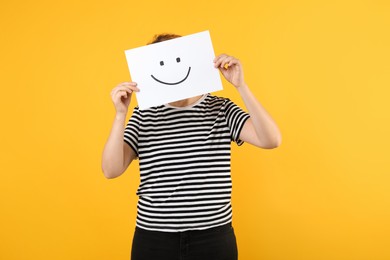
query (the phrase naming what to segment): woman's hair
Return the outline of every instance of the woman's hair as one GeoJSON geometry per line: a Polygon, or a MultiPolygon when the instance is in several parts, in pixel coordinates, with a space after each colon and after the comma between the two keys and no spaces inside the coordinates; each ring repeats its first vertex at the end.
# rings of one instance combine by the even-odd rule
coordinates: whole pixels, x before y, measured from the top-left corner
{"type": "Polygon", "coordinates": [[[158,34],[154,36],[152,40],[148,43],[146,44],[152,44],[168,40],[176,38],[181,37],[181,35],[165,33],[161,34],[158,34]]]}

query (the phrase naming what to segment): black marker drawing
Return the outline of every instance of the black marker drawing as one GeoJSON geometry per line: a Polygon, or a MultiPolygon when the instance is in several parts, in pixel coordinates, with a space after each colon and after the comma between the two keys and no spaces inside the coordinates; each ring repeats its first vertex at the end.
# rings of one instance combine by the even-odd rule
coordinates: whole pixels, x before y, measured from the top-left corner
{"type": "MultiPolygon", "coordinates": [[[[190,73],[191,69],[191,67],[189,67],[187,74],[184,78],[184,79],[181,80],[177,82],[172,83],[168,82],[165,82],[158,79],[152,75],[151,76],[154,80],[160,83],[167,85],[176,85],[181,83],[185,81],[188,77],[190,73]]],[[[181,60],[179,56],[178,58],[177,56],[176,61],[179,63],[181,60]]],[[[164,66],[164,61],[160,61],[160,65],[163,66],[164,66]]]]}

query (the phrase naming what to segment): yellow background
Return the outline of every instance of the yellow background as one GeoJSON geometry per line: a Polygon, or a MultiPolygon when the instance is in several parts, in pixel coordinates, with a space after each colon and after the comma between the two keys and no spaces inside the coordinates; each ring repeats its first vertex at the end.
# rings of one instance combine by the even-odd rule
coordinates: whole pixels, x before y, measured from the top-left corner
{"type": "MultiPolygon", "coordinates": [[[[70,259],[74,260],[99,259],[129,259],[136,212],[136,189],[139,181],[137,162],[118,178],[107,180],[101,170],[101,154],[113,122],[115,110],[110,97],[110,90],[120,82],[130,80],[124,50],[143,45],[156,33],[171,32],[184,35],[210,30],[216,54],[224,52],[241,58],[247,82],[257,97],[280,127],[283,137],[282,146],[273,150],[258,149],[247,144],[241,147],[234,146],[232,163],[234,223],[241,260],[361,260],[390,260],[390,167],[389,163],[390,129],[390,5],[388,1],[249,1],[178,1],[49,1],[4,1],[0,4],[1,38],[0,60],[1,100],[0,259],[70,259]]],[[[244,105],[235,89],[224,81],[224,90],[214,94],[229,97],[239,105],[244,105]]],[[[137,103],[133,98],[131,108],[137,103]]]]}

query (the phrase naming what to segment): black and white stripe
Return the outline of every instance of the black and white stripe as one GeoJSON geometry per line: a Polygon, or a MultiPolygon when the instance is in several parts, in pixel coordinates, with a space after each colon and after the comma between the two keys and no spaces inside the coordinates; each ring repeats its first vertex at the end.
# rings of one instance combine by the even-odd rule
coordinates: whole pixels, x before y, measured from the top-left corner
{"type": "Polygon", "coordinates": [[[249,115],[228,99],[207,94],[192,106],[181,108],[164,105],[158,106],[143,110],[135,107],[124,132],[124,140],[136,153],[139,159],[140,177],[140,183],[137,193],[139,197],[137,209],[137,227],[157,231],[176,232],[197,229],[205,229],[225,224],[231,221],[232,217],[231,201],[230,146],[232,141],[240,145],[244,142],[239,139],[240,132],[249,115]]]}

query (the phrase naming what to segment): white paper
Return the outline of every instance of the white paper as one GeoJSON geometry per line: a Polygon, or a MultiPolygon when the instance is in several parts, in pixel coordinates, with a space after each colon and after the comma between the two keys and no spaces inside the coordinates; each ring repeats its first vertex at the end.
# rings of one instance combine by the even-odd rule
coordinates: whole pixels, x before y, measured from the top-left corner
{"type": "Polygon", "coordinates": [[[214,67],[213,61],[215,56],[209,31],[197,33],[161,42],[127,50],[125,52],[128,66],[132,80],[138,84],[140,92],[135,92],[137,98],[139,109],[145,109],[154,106],[160,105],[175,101],[180,100],[215,91],[222,90],[222,86],[221,77],[218,69],[214,67]]]}

